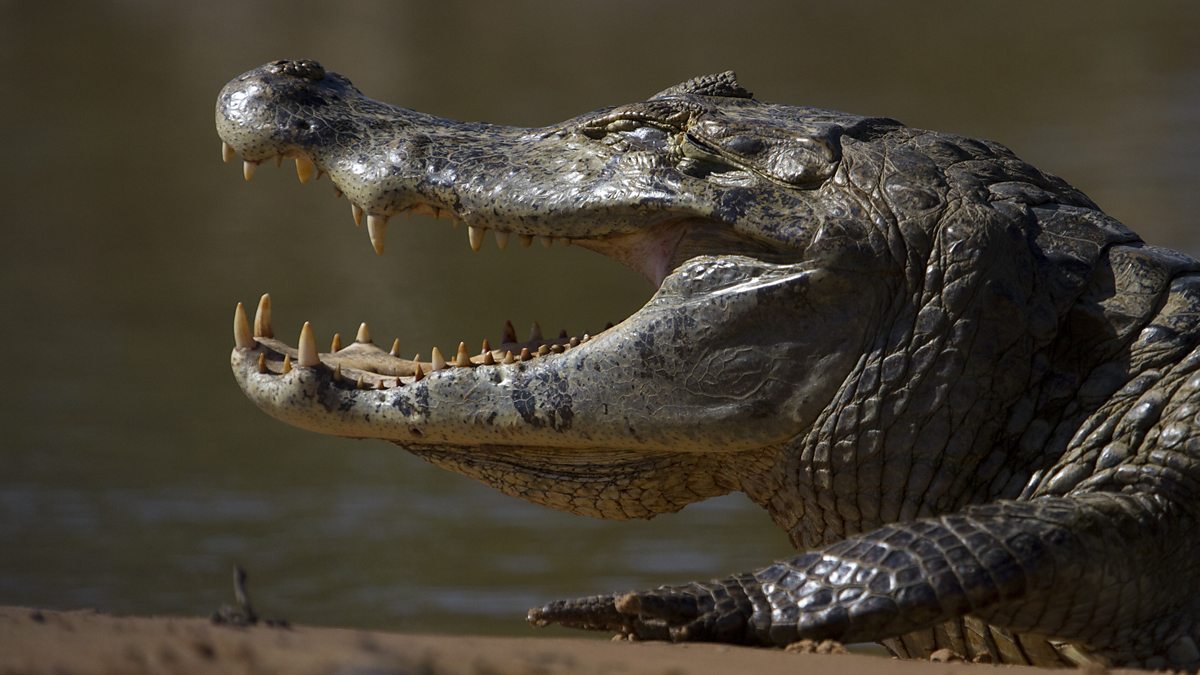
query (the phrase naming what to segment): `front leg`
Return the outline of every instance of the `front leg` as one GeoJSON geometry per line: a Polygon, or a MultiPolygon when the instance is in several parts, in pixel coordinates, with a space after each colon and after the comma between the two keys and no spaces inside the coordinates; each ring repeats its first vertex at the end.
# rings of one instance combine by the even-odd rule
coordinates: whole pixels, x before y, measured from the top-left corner
{"type": "Polygon", "coordinates": [[[1174,568],[1176,576],[1188,566],[1172,559],[1169,533],[1158,531],[1163,505],[1152,498],[1130,495],[1092,494],[991,504],[940,517],[888,525],[754,572],[714,581],[557,602],[529,611],[530,622],[615,631],[648,639],[707,641],[783,646],[801,639],[834,639],[846,642],[878,641],[972,613],[1011,630],[1058,636],[1126,660],[1140,657],[1121,653],[1129,643],[1148,645],[1141,633],[1182,607],[1194,580],[1179,578],[1180,589],[1129,603],[1128,594],[1154,586],[1145,582],[1174,568]]]}

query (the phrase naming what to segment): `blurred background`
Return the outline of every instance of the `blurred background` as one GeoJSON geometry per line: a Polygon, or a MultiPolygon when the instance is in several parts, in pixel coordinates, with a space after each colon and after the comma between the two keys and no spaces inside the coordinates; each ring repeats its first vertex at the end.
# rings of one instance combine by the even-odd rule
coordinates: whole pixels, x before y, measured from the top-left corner
{"type": "Polygon", "coordinates": [[[386,443],[329,439],[292,429],[263,415],[237,390],[228,368],[232,306],[273,293],[277,332],[291,339],[303,320],[313,320],[323,343],[368,319],[379,343],[398,335],[407,354],[498,337],[503,322],[582,332],[625,317],[649,297],[646,283],[614,263],[576,248],[469,251],[465,231],[420,216],[390,229],[387,254],[378,258],[326,181],[300,187],[291,168],[262,167],[249,185],[238,166],[221,164],[213,122],[214,96],[227,79],[275,58],[312,58],[347,76],[372,97],[452,118],[539,127],[605,105],[636,101],[689,77],[732,68],[761,99],[897,117],[910,125],[999,140],[1042,169],[1063,176],[1151,242],[1199,254],[1200,102],[1200,6],[1194,3],[1044,2],[554,2],[532,3],[123,1],[67,3],[0,2],[0,174],[0,337],[10,350],[0,377],[0,603],[132,613],[206,614],[231,598],[228,570],[235,561],[247,566],[259,610],[297,622],[428,631],[531,635],[522,618],[527,607],[558,597],[676,582],[754,568],[790,552],[785,537],[745,498],[730,495],[649,522],[605,523],[529,505],[431,467],[386,443]]]}

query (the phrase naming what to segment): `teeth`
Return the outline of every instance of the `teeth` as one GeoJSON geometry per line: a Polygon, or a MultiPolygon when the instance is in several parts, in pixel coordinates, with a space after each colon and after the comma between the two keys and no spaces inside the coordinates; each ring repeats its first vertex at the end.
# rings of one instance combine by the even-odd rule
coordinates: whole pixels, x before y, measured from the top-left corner
{"type": "Polygon", "coordinates": [[[386,231],[387,218],[384,216],[368,215],[367,220],[367,226],[370,239],[375,251],[378,255],[382,255],[384,248],[384,239],[386,231]]]}
{"type": "Polygon", "coordinates": [[[343,197],[343,193],[341,189],[334,185],[334,190],[335,198],[339,198],[343,197]]]}
{"type": "Polygon", "coordinates": [[[481,350],[481,354],[491,353],[491,346],[489,340],[485,337],[482,342],[481,350]]]}
{"type": "Polygon", "coordinates": [[[483,354],[482,361],[482,365],[495,365],[495,360],[491,352],[489,351],[483,354]]]}
{"type": "Polygon", "coordinates": [[[579,345],[581,341],[578,337],[570,337],[569,343],[568,343],[570,347],[575,347],[579,345]]]}
{"type": "Polygon", "coordinates": [[[292,371],[292,363],[290,355],[285,355],[282,365],[282,373],[286,374],[292,371]]]}
{"type": "Polygon", "coordinates": [[[233,327],[236,347],[240,349],[249,349],[254,348],[256,344],[251,333],[249,324],[243,304],[239,302],[236,307],[233,327]]]}
{"type": "MultiPolygon", "coordinates": [[[[326,175],[324,171],[318,168],[316,171],[316,176],[315,176],[318,181],[325,175],[326,175]]],[[[340,190],[335,186],[334,188],[336,192],[338,192],[340,197],[340,190]]]]}
{"type": "Polygon", "coordinates": [[[331,341],[330,353],[336,353],[342,349],[342,341],[339,333],[335,333],[331,341]]]}
{"type": "Polygon", "coordinates": [[[519,360],[523,362],[531,360],[533,358],[528,348],[526,347],[522,347],[519,356],[519,360]]]}
{"type": "Polygon", "coordinates": [[[416,215],[426,215],[434,217],[437,217],[438,212],[432,205],[422,203],[414,206],[409,209],[409,212],[416,215]]]}
{"type": "Polygon", "coordinates": [[[466,348],[465,342],[460,342],[458,348],[455,361],[455,366],[460,367],[467,367],[471,365],[471,361],[466,348]]]}
{"type": "Polygon", "coordinates": [[[364,382],[363,376],[359,375],[356,382],[356,388],[361,390],[366,388],[364,382]]]}
{"type": "Polygon", "coordinates": [[[301,330],[299,339],[298,356],[298,365],[306,367],[316,366],[320,363],[314,334],[310,322],[305,322],[301,330]]]}
{"type": "Polygon", "coordinates": [[[415,354],[412,360],[413,361],[414,373],[414,382],[420,381],[424,378],[424,374],[421,366],[419,360],[419,354],[415,354]]]}
{"type": "Polygon", "coordinates": [[[434,347],[431,354],[432,370],[435,371],[439,371],[446,368],[447,364],[439,348],[434,347]]]}
{"type": "Polygon", "coordinates": [[[534,321],[531,326],[530,331],[529,342],[534,342],[542,340],[543,338],[541,327],[537,321],[534,321]]]}
{"type": "Polygon", "coordinates": [[[271,322],[271,302],[269,294],[263,294],[260,299],[256,312],[253,325],[255,337],[274,338],[271,322]]]}
{"type": "Polygon", "coordinates": [[[389,353],[390,356],[398,358],[399,354],[400,343],[398,338],[395,338],[393,344],[389,353]]]}
{"type": "Polygon", "coordinates": [[[370,331],[367,323],[363,322],[360,326],[356,335],[355,341],[359,343],[371,343],[372,341],[370,331]]]}
{"type": "Polygon", "coordinates": [[[534,238],[530,235],[522,234],[518,236],[521,247],[526,248],[530,247],[534,238]]]}
{"type": "Polygon", "coordinates": [[[257,167],[257,162],[244,161],[243,166],[243,175],[245,180],[250,181],[254,174],[257,167]]]}
{"type": "Polygon", "coordinates": [[[300,183],[305,184],[311,181],[316,171],[316,167],[312,161],[306,157],[296,157],[295,160],[296,173],[300,183]]]}
{"type": "Polygon", "coordinates": [[[264,374],[268,372],[266,365],[265,358],[265,354],[260,353],[257,360],[257,370],[259,374],[264,374]]]}
{"type": "Polygon", "coordinates": [[[566,352],[564,346],[560,344],[555,344],[550,347],[549,351],[552,353],[559,354],[566,352]]]}
{"type": "Polygon", "coordinates": [[[515,343],[517,340],[516,333],[511,320],[506,320],[506,322],[503,331],[501,342],[504,343],[515,343]]]}
{"type": "Polygon", "coordinates": [[[468,229],[469,243],[472,250],[477,252],[481,249],[484,235],[484,229],[473,226],[469,226],[468,229]]]}
{"type": "Polygon", "coordinates": [[[559,339],[563,339],[567,338],[569,334],[565,328],[561,329],[558,336],[559,339]]]}
{"type": "Polygon", "coordinates": [[[363,209],[356,204],[351,203],[351,209],[353,218],[356,225],[361,227],[364,213],[363,209]]]}
{"type": "Polygon", "coordinates": [[[537,356],[544,356],[550,352],[549,346],[545,344],[540,345],[536,351],[537,356]]]}
{"type": "Polygon", "coordinates": [[[336,364],[332,377],[335,382],[342,382],[344,378],[342,373],[340,364],[336,364]]]}
{"type": "Polygon", "coordinates": [[[548,249],[551,248],[555,240],[553,237],[543,236],[539,238],[543,247],[548,249]]]}
{"type": "Polygon", "coordinates": [[[236,157],[236,151],[227,143],[222,140],[222,158],[223,162],[228,163],[236,157]]]}
{"type": "Polygon", "coordinates": [[[502,232],[497,229],[494,233],[497,246],[500,250],[506,250],[510,236],[508,232],[502,232]]]}
{"type": "Polygon", "coordinates": [[[506,351],[504,358],[502,360],[502,364],[513,364],[516,360],[513,355],[511,351],[506,351]]]}

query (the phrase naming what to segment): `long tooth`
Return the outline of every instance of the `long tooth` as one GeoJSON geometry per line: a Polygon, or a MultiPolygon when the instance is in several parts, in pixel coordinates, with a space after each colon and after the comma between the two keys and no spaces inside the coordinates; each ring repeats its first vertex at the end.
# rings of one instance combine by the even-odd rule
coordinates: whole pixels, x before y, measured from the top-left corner
{"type": "Polygon", "coordinates": [[[460,367],[466,367],[472,365],[466,347],[465,342],[460,342],[457,352],[455,362],[455,366],[460,367]]]}
{"type": "Polygon", "coordinates": [[[484,229],[473,226],[468,226],[469,243],[472,250],[477,252],[481,249],[484,235],[484,229]]]}
{"type": "Polygon", "coordinates": [[[314,334],[310,322],[305,322],[301,330],[299,339],[298,356],[298,365],[306,367],[318,366],[320,363],[314,334]]]}
{"type": "Polygon", "coordinates": [[[368,215],[367,220],[367,226],[370,239],[375,251],[378,255],[382,255],[384,248],[384,241],[386,230],[387,218],[384,216],[368,215]]]}
{"type": "Polygon", "coordinates": [[[351,208],[353,219],[356,225],[361,227],[364,213],[362,208],[356,204],[351,203],[351,208]]]}
{"type": "Polygon", "coordinates": [[[392,346],[390,352],[389,350],[389,355],[393,357],[399,357],[399,353],[400,343],[398,338],[395,338],[392,346]]]}
{"type": "Polygon", "coordinates": [[[356,335],[355,341],[359,343],[371,343],[372,340],[369,328],[366,322],[362,322],[356,335]]]}
{"type": "Polygon", "coordinates": [[[335,382],[342,382],[344,378],[341,369],[341,364],[336,364],[332,377],[335,382]]]}
{"type": "Polygon", "coordinates": [[[336,353],[342,349],[342,342],[341,338],[340,333],[335,333],[332,338],[330,348],[330,353],[336,353]]]}
{"type": "Polygon", "coordinates": [[[254,174],[257,167],[257,162],[245,161],[243,163],[243,176],[246,181],[250,181],[254,174]]]}
{"type": "Polygon", "coordinates": [[[448,366],[443,356],[438,347],[434,347],[431,354],[432,370],[437,371],[445,369],[448,366]]]}
{"type": "Polygon", "coordinates": [[[521,247],[526,248],[530,247],[533,241],[533,237],[530,235],[522,234],[518,236],[521,247]]]}
{"type": "Polygon", "coordinates": [[[237,156],[235,150],[226,142],[222,141],[222,158],[223,162],[228,163],[237,156]]]}
{"type": "Polygon", "coordinates": [[[548,249],[551,248],[555,240],[554,237],[546,236],[539,237],[539,238],[543,247],[548,249]]]}
{"type": "Polygon", "coordinates": [[[257,360],[257,370],[259,374],[266,374],[268,371],[265,360],[265,354],[260,353],[257,360]]]}
{"type": "Polygon", "coordinates": [[[513,355],[511,351],[506,351],[504,358],[502,360],[502,364],[513,364],[516,360],[513,355]]]}
{"type": "Polygon", "coordinates": [[[481,349],[481,354],[491,353],[492,349],[489,340],[485,337],[482,342],[481,349]]]}
{"type": "Polygon", "coordinates": [[[285,355],[282,365],[282,373],[286,374],[292,371],[292,363],[290,355],[285,355]]]}
{"type": "Polygon", "coordinates": [[[414,382],[421,381],[424,377],[423,369],[420,364],[419,358],[419,354],[415,354],[412,360],[414,369],[414,382]]]}
{"type": "Polygon", "coordinates": [[[263,294],[260,298],[253,323],[254,337],[274,338],[271,322],[271,302],[269,294],[263,294]]]}
{"type": "Polygon", "coordinates": [[[543,339],[542,331],[540,325],[537,321],[534,321],[531,326],[530,331],[529,342],[534,342],[539,341],[543,339]]]}
{"type": "Polygon", "coordinates": [[[233,327],[235,342],[235,346],[240,349],[250,349],[255,348],[256,344],[251,333],[250,327],[243,304],[239,302],[236,306],[233,327]]]}
{"type": "Polygon", "coordinates": [[[311,181],[316,171],[316,167],[312,161],[306,157],[301,156],[295,158],[296,173],[300,183],[305,184],[311,181]]]}
{"type": "Polygon", "coordinates": [[[506,322],[503,331],[501,342],[504,343],[512,343],[517,342],[516,333],[511,320],[506,320],[506,322]]]}
{"type": "Polygon", "coordinates": [[[356,384],[356,388],[361,390],[366,388],[364,382],[363,376],[359,374],[356,384]]]}
{"type": "Polygon", "coordinates": [[[506,249],[509,241],[510,233],[497,230],[494,233],[496,242],[498,249],[502,250],[506,249]]]}

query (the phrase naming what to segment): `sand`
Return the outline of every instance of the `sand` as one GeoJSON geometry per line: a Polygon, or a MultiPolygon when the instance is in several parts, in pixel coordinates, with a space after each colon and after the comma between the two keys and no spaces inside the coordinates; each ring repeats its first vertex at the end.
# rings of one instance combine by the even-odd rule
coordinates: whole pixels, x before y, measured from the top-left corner
{"type": "Polygon", "coordinates": [[[216,625],[203,618],[119,617],[89,610],[64,612],[0,606],[0,673],[112,674],[167,673],[288,674],[360,673],[365,675],[467,673],[477,675],[582,673],[674,675],[720,673],[747,673],[803,675],[814,673],[946,675],[953,673],[1003,674],[1044,673],[1044,669],[949,662],[904,661],[862,654],[808,654],[717,645],[613,642],[567,638],[515,638],[401,634],[336,628],[241,626],[216,625]]]}

